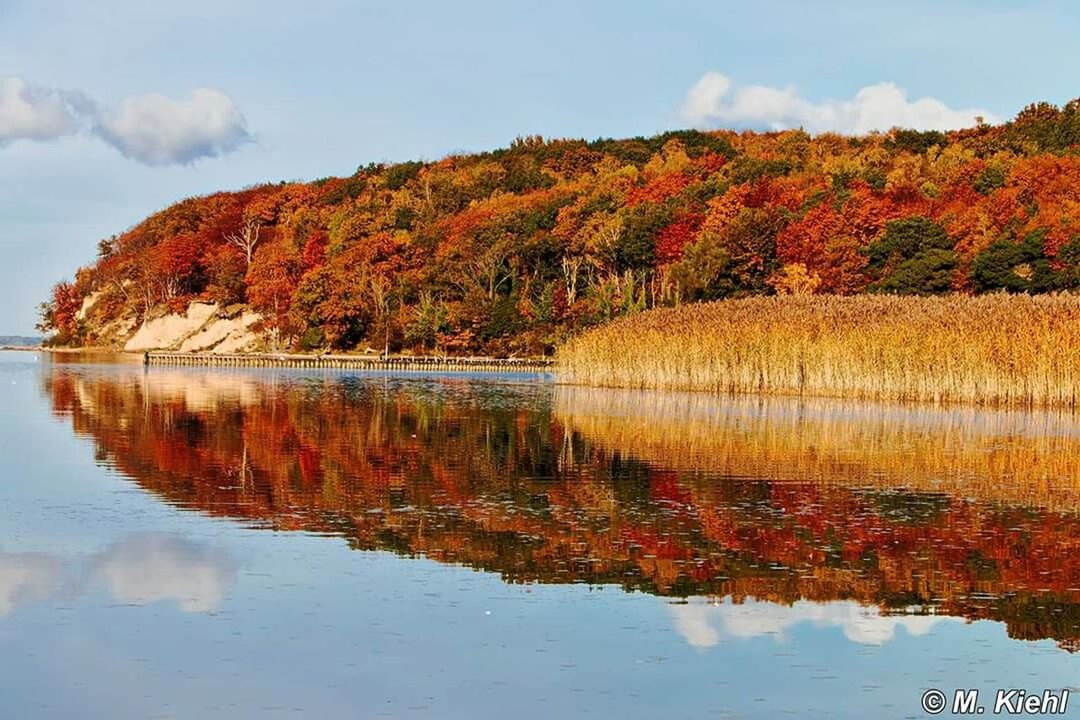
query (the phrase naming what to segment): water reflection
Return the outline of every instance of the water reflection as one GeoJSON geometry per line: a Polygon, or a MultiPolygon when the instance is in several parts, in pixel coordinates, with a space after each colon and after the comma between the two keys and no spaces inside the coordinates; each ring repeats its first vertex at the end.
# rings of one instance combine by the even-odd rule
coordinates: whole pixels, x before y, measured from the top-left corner
{"type": "Polygon", "coordinates": [[[710,474],[782,482],[795,480],[942,492],[1014,504],[1080,509],[1080,423],[1071,413],[985,409],[967,406],[941,408],[924,405],[889,405],[813,399],[734,397],[718,402],[708,395],[562,387],[555,390],[555,414],[559,421],[604,444],[608,451],[631,455],[659,468],[699,469],[710,474]]]}
{"type": "Polygon", "coordinates": [[[62,562],[48,554],[30,553],[16,554],[0,553],[0,617],[7,615],[16,608],[42,600],[54,594],[60,585],[62,562]]]}
{"type": "Polygon", "coordinates": [[[170,534],[152,533],[137,533],[113,544],[90,561],[88,575],[92,582],[102,583],[115,600],[138,605],[143,605],[163,601],[174,601],[181,612],[209,612],[218,609],[237,576],[237,564],[228,554],[207,544],[193,542],[170,534]]]}
{"type": "Polygon", "coordinates": [[[218,609],[237,577],[238,565],[226,551],[169,533],[144,532],[130,534],[99,552],[83,557],[65,557],[42,553],[0,553],[0,618],[17,608],[54,600],[68,600],[99,588],[104,589],[113,600],[126,604],[143,605],[164,601],[174,602],[180,611],[189,613],[208,612],[218,609]]]}
{"type": "Polygon", "coordinates": [[[956,618],[934,615],[900,613],[885,615],[876,606],[865,606],[852,601],[813,602],[797,601],[790,605],[751,600],[737,604],[728,601],[711,603],[696,600],[681,604],[673,604],[668,607],[677,631],[693,648],[712,648],[726,638],[744,639],[771,635],[779,642],[785,641],[787,632],[799,625],[809,623],[816,627],[839,627],[848,640],[865,645],[882,645],[894,639],[898,627],[914,637],[924,635],[941,622],[956,622],[956,618]]]}
{"type": "MultiPolygon", "coordinates": [[[[613,584],[666,597],[708,597],[669,609],[677,630],[693,647],[709,647],[726,638],[781,634],[803,623],[838,628],[853,642],[880,645],[902,631],[915,636],[950,618],[1001,620],[1015,639],[1052,638],[1069,651],[1080,645],[1080,437],[1070,416],[854,405],[841,403],[710,399],[446,378],[404,380],[373,376],[117,371],[59,366],[41,375],[53,411],[94,442],[98,459],[169,503],[261,526],[343,536],[352,547],[416,555],[499,573],[507,582],[613,584]]],[[[143,542],[140,552],[117,553],[96,567],[116,596],[140,603],[171,596],[187,610],[210,609],[220,602],[230,570],[200,567],[199,553],[166,551],[143,542]],[[128,574],[124,562],[143,562],[147,569],[128,574]],[[171,565],[182,569],[155,574],[150,568],[171,565]],[[190,585],[170,586],[181,575],[190,585]]]]}

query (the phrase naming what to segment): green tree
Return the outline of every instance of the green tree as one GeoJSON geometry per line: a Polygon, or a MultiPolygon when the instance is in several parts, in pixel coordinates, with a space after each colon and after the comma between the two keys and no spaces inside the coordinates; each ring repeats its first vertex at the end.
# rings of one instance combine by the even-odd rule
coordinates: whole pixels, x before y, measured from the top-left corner
{"type": "MultiPolygon", "coordinates": [[[[982,292],[997,290],[1004,290],[1015,293],[1024,292],[1036,293],[1052,291],[1068,285],[1068,272],[1060,273],[1055,271],[1045,253],[1045,231],[1041,229],[1032,232],[1020,242],[1005,239],[997,241],[975,257],[972,263],[971,279],[977,291],[982,292]]],[[[1063,250],[1066,261],[1072,257],[1073,249],[1067,245],[1063,250]]]]}
{"type": "Polygon", "coordinates": [[[1059,249],[1057,256],[1057,260],[1061,267],[1059,274],[1059,281],[1062,289],[1070,289],[1080,287],[1080,237],[1076,237],[1059,249]]]}
{"type": "Polygon", "coordinates": [[[959,257],[953,249],[955,243],[940,223],[920,215],[889,222],[882,236],[867,247],[868,268],[878,279],[868,287],[871,292],[924,295],[948,292],[952,286],[952,277],[959,263],[959,257]]]}
{"type": "Polygon", "coordinates": [[[939,294],[948,292],[951,288],[953,274],[958,264],[957,254],[951,250],[933,248],[920,253],[915,257],[903,261],[887,276],[871,287],[871,291],[890,294],[921,295],[939,294]]]}
{"type": "Polygon", "coordinates": [[[973,184],[974,189],[982,195],[988,195],[994,190],[1004,186],[1006,179],[1006,172],[1004,168],[999,165],[988,165],[982,172],[973,184]]]}
{"type": "Polygon", "coordinates": [[[932,146],[944,147],[948,141],[946,135],[939,131],[921,131],[910,129],[894,129],[885,143],[885,147],[891,150],[907,151],[916,154],[923,154],[932,146]]]}
{"type": "Polygon", "coordinates": [[[655,238],[658,232],[670,222],[671,216],[670,210],[663,205],[654,203],[642,203],[621,211],[622,231],[614,247],[614,255],[616,270],[620,272],[646,269],[653,266],[655,258],[655,238]]]}
{"type": "Polygon", "coordinates": [[[444,303],[436,299],[430,291],[421,291],[417,305],[413,310],[413,319],[406,329],[406,339],[411,342],[418,343],[426,350],[434,346],[438,339],[438,334],[445,331],[447,327],[447,309],[444,303]]]}
{"type": "Polygon", "coordinates": [[[742,208],[734,219],[720,234],[718,239],[728,258],[726,273],[721,279],[721,285],[729,282],[736,294],[766,293],[770,290],[768,280],[780,267],[776,250],[777,233],[787,224],[788,214],[785,209],[774,208],[742,208]]]}
{"type": "Polygon", "coordinates": [[[917,257],[920,253],[934,249],[952,250],[955,242],[950,238],[941,224],[923,216],[913,216],[903,219],[890,221],[881,237],[867,247],[867,252],[870,269],[883,269],[892,264],[917,257]]]}
{"type": "Polygon", "coordinates": [[[728,273],[730,258],[715,234],[706,234],[693,243],[686,246],[681,259],[670,266],[669,275],[676,286],[682,299],[691,301],[719,299],[734,291],[734,285],[730,281],[728,273]]]}

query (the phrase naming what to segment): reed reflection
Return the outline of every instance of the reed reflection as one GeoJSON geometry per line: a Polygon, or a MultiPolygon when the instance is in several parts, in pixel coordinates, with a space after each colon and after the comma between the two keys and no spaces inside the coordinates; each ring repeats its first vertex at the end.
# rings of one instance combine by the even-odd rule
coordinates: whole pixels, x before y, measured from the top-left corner
{"type": "Polygon", "coordinates": [[[724,400],[456,379],[396,379],[358,376],[175,372],[107,372],[57,366],[41,375],[54,411],[95,442],[98,458],[169,503],[262,526],[342,536],[355,548],[384,550],[497,572],[508,582],[613,584],[662,596],[722,598],[739,611],[675,609],[676,625],[707,646],[709,637],[746,625],[747,608],[785,607],[748,618],[760,622],[815,616],[807,602],[848,601],[817,620],[876,637],[902,626],[914,633],[945,616],[1003,621],[1016,639],[1054,638],[1067,650],[1080,646],[1080,524],[1075,479],[1080,477],[1080,439],[1069,416],[783,401],[724,400]]]}

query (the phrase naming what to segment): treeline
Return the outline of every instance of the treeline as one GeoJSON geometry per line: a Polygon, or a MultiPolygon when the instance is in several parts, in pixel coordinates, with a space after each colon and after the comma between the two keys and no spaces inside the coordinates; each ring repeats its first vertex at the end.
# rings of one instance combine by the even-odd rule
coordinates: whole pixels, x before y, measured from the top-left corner
{"type": "Polygon", "coordinates": [[[140,319],[202,299],[227,305],[245,303],[263,315],[267,340],[278,347],[346,349],[361,346],[453,352],[536,353],[548,351],[575,330],[650,307],[754,294],[793,294],[1041,292],[1076,288],[1080,282],[1080,100],[1059,108],[1045,103],[1029,106],[1011,122],[947,133],[904,130],[858,137],[801,132],[672,132],[650,138],[545,141],[532,136],[490,153],[361,168],[352,177],[268,185],[184,200],[99,243],[98,259],[58,286],[42,308],[41,328],[63,344],[101,344],[106,323],[121,317],[140,319]]]}
{"type": "Polygon", "coordinates": [[[0,347],[32,347],[40,345],[43,339],[39,337],[19,336],[10,336],[0,335],[0,347]]]}

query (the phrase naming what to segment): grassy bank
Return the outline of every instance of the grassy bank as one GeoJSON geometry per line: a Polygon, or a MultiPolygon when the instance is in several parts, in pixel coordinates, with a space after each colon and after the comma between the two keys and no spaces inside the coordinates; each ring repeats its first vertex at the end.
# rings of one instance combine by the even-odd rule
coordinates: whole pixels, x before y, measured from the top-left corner
{"type": "Polygon", "coordinates": [[[1032,406],[1076,407],[1080,394],[1080,296],[1062,295],[1006,295],[919,297],[880,296],[803,296],[759,297],[662,309],[631,316],[579,336],[559,350],[559,367],[562,378],[574,383],[602,386],[703,391],[718,393],[753,393],[1032,406]]]}

